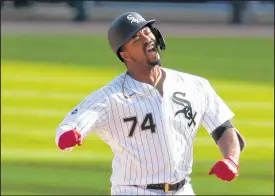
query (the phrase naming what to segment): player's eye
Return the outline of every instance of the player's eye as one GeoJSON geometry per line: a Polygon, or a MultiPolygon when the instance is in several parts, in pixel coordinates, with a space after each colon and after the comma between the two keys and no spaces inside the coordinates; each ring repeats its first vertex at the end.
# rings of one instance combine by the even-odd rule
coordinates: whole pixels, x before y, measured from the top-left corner
{"type": "Polygon", "coordinates": [[[145,35],[147,35],[151,33],[150,29],[148,28],[146,28],[144,32],[145,35]]]}

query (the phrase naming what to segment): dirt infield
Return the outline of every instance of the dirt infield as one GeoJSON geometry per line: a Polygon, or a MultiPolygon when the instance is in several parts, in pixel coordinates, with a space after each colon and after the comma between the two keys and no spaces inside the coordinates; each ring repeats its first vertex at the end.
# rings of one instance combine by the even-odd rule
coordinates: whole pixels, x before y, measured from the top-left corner
{"type": "MultiPolygon", "coordinates": [[[[1,21],[1,34],[4,35],[32,34],[93,34],[106,35],[108,29],[109,23],[107,22],[93,22],[91,21],[83,23],[76,23],[69,21],[1,21]]],[[[201,37],[208,36],[206,37],[213,36],[230,37],[234,36],[243,37],[274,37],[274,26],[234,26],[230,25],[188,24],[174,24],[176,23],[170,24],[159,23],[155,25],[166,35],[175,36],[197,36],[201,37]]]]}

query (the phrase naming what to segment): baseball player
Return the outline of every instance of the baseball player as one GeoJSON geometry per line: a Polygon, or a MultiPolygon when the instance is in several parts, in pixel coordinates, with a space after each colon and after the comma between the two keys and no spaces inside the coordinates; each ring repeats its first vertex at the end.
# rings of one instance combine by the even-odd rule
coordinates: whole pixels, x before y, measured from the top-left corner
{"type": "Polygon", "coordinates": [[[193,157],[193,144],[198,128],[202,125],[212,137],[219,148],[223,157],[209,170],[209,175],[213,174],[225,181],[231,181],[238,175],[239,163],[239,157],[246,144],[244,138],[231,122],[234,114],[217,94],[207,79],[162,67],[159,49],[165,50],[166,44],[161,32],[153,25],[156,20],[147,20],[137,12],[127,12],[117,17],[110,26],[108,33],[108,38],[111,49],[124,64],[126,70],[103,87],[93,92],[74,108],[67,115],[57,128],[55,143],[62,151],[71,151],[76,145],[81,146],[84,138],[89,134],[95,132],[111,147],[114,155],[112,163],[113,172],[110,179],[112,184],[111,195],[194,195],[190,175],[192,171],[193,157]]]}

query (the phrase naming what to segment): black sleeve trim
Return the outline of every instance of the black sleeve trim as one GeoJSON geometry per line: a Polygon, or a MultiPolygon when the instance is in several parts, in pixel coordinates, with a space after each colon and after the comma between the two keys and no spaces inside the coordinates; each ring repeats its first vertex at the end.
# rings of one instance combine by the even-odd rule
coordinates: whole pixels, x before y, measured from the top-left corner
{"type": "Polygon", "coordinates": [[[229,128],[234,128],[234,127],[230,121],[231,120],[227,120],[227,121],[215,129],[211,134],[215,142],[217,143],[218,141],[226,130],[229,128]]]}

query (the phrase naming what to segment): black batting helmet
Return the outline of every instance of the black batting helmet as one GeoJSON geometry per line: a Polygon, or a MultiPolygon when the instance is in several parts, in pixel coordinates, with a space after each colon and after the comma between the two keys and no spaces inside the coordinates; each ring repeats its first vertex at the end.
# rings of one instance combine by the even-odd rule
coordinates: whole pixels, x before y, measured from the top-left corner
{"type": "Polygon", "coordinates": [[[162,35],[159,30],[151,25],[155,22],[155,19],[151,20],[147,20],[138,13],[134,12],[126,12],[117,17],[112,23],[108,31],[108,38],[110,46],[115,53],[116,53],[118,57],[123,63],[124,59],[120,56],[120,50],[123,45],[128,41],[140,30],[144,27],[147,26],[151,29],[152,33],[155,35],[157,44],[160,48],[161,50],[165,50],[166,46],[165,41],[162,35]]]}

